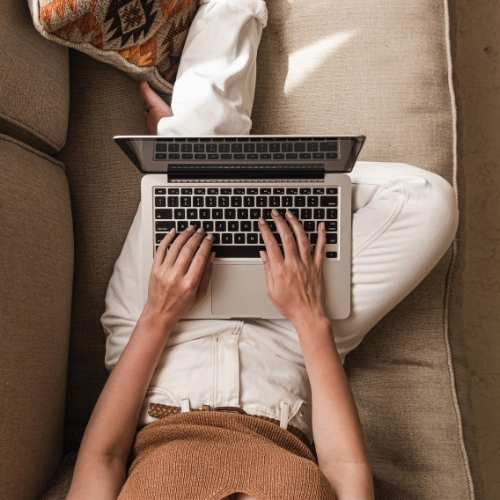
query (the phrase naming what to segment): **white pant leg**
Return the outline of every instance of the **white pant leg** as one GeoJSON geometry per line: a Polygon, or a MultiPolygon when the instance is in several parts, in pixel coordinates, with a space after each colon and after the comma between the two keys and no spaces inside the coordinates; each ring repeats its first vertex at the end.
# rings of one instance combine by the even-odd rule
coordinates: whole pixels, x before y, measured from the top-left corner
{"type": "Polygon", "coordinates": [[[171,106],[174,116],[161,119],[157,127],[157,134],[165,136],[223,135],[249,134],[252,125],[251,114],[254,100],[256,76],[256,56],[263,29],[266,25],[268,14],[266,4],[263,0],[202,0],[190,27],[183,51],[172,96],[171,106]]]}
{"type": "MultiPolygon", "coordinates": [[[[343,320],[331,320],[338,350],[342,359],[360,343],[369,330],[414,289],[441,259],[453,240],[458,224],[458,210],[454,192],[450,184],[439,175],[407,164],[359,161],[350,174],[353,186],[352,202],[352,272],[351,315],[343,320]]],[[[294,330],[293,325],[287,320],[259,320],[258,324],[272,328],[281,327],[294,330]]]]}

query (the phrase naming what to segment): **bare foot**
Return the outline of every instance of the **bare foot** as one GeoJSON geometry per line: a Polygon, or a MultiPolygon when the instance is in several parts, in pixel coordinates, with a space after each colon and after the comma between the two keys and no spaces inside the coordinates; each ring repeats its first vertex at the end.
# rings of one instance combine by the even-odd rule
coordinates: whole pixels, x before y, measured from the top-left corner
{"type": "Polygon", "coordinates": [[[173,112],[166,102],[150,87],[148,81],[142,81],[140,84],[140,94],[145,106],[144,116],[148,130],[152,135],[157,135],[157,126],[160,118],[173,116],[173,112]]]}

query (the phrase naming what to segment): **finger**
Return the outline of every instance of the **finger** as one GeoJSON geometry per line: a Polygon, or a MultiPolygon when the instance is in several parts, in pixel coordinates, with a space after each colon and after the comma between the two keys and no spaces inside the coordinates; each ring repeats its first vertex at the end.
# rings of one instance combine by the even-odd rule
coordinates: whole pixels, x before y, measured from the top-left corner
{"type": "Polygon", "coordinates": [[[196,280],[198,286],[203,271],[210,256],[210,251],[213,241],[213,234],[208,234],[203,240],[189,266],[186,276],[192,279],[196,280]]]}
{"type": "Polygon", "coordinates": [[[317,268],[322,271],[325,252],[326,241],[326,237],[325,222],[320,222],[318,229],[318,237],[316,245],[314,251],[314,255],[313,259],[317,268]]]}
{"type": "Polygon", "coordinates": [[[202,240],[205,236],[205,232],[203,227],[200,227],[189,239],[183,247],[180,252],[175,263],[174,267],[178,269],[182,274],[186,274],[194,255],[198,249],[202,240]]]}
{"type": "Polygon", "coordinates": [[[308,237],[302,225],[292,212],[288,209],[285,214],[288,220],[292,227],[294,234],[295,234],[300,256],[303,262],[312,262],[311,251],[308,237]]]}
{"type": "Polygon", "coordinates": [[[197,302],[203,298],[207,294],[209,283],[210,285],[211,273],[213,264],[213,260],[215,257],[215,251],[209,255],[209,257],[205,265],[198,287],[195,300],[197,302]]]}
{"type": "Polygon", "coordinates": [[[148,109],[152,108],[156,106],[165,106],[165,101],[152,89],[147,81],[141,81],[140,86],[140,95],[143,100],[145,105],[148,109]]]}
{"type": "Polygon", "coordinates": [[[268,255],[266,251],[261,251],[258,253],[260,253],[263,264],[265,275],[266,283],[266,287],[271,290],[274,286],[274,279],[269,261],[268,255]]]}
{"type": "Polygon", "coordinates": [[[262,216],[259,220],[259,228],[261,232],[264,242],[266,246],[267,254],[271,268],[275,265],[282,264],[284,261],[282,253],[276,240],[272,233],[270,227],[262,216]]]}
{"type": "Polygon", "coordinates": [[[168,251],[164,261],[164,265],[168,268],[172,268],[175,263],[179,254],[186,242],[190,239],[193,234],[195,228],[191,225],[179,234],[173,243],[168,251]]]}
{"type": "Polygon", "coordinates": [[[164,261],[168,246],[175,238],[175,228],[172,228],[170,232],[162,239],[154,257],[152,268],[157,268],[161,266],[164,261]]]}
{"type": "Polygon", "coordinates": [[[274,209],[270,212],[275,222],[282,241],[285,259],[295,258],[299,257],[296,244],[292,233],[290,229],[284,220],[276,209],[274,209]]]}

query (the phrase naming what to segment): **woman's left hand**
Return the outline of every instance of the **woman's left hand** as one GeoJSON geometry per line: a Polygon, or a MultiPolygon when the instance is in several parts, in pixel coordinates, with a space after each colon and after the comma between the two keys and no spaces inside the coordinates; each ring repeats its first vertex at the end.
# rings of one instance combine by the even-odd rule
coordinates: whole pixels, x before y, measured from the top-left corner
{"type": "Polygon", "coordinates": [[[206,235],[203,229],[194,232],[194,227],[190,226],[175,238],[175,230],[165,236],[159,246],[153,261],[148,291],[148,298],[144,310],[147,314],[159,319],[172,328],[182,316],[186,314],[206,295],[210,281],[212,264],[215,253],[211,255],[210,251],[213,240],[213,234],[206,235]],[[171,248],[167,251],[168,246],[172,243],[171,248]]]}
{"type": "Polygon", "coordinates": [[[149,85],[147,81],[142,81],[140,84],[140,94],[145,106],[144,116],[149,133],[153,135],[157,135],[157,127],[158,123],[162,118],[174,116],[172,110],[168,105],[149,85]]]}

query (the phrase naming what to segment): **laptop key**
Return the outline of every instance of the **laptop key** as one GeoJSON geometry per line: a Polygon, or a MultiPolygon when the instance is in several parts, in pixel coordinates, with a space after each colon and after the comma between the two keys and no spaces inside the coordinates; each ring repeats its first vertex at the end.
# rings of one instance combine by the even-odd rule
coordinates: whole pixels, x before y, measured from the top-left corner
{"type": "Polygon", "coordinates": [[[166,193],[166,188],[155,188],[155,195],[165,195],[166,193]]]}
{"type": "Polygon", "coordinates": [[[237,212],[237,218],[241,220],[242,219],[248,219],[248,209],[238,209],[237,212]]]}
{"type": "Polygon", "coordinates": [[[200,219],[210,219],[210,209],[200,209],[200,219]]]}
{"type": "Polygon", "coordinates": [[[212,218],[215,219],[223,219],[223,210],[221,209],[212,209],[212,218]]]}
{"type": "Polygon", "coordinates": [[[236,233],[234,236],[234,240],[235,244],[244,244],[245,242],[245,234],[243,233],[236,233]]]}
{"type": "Polygon", "coordinates": [[[179,205],[179,197],[173,196],[169,196],[167,199],[167,205],[170,207],[178,207],[179,205]]]}
{"type": "Polygon", "coordinates": [[[200,196],[197,196],[193,197],[193,206],[198,207],[203,207],[204,205],[204,198],[200,196]]]}
{"type": "Polygon", "coordinates": [[[303,224],[304,230],[307,232],[314,232],[315,230],[315,222],[313,221],[305,221],[303,224]]]}
{"type": "MultiPolygon", "coordinates": [[[[230,233],[223,233],[221,239],[222,243],[225,244],[232,244],[233,242],[233,235],[230,233]]],[[[214,251],[212,248],[211,251],[214,251]]]]}
{"type": "Polygon", "coordinates": [[[187,211],[187,219],[198,219],[198,209],[190,209],[188,210],[187,211]]]}
{"type": "Polygon", "coordinates": [[[336,244],[337,242],[337,233],[327,233],[326,236],[326,243],[329,244],[336,244]]]}
{"type": "Polygon", "coordinates": [[[267,207],[267,197],[263,196],[258,196],[257,199],[257,207],[267,207]]]}
{"type": "Polygon", "coordinates": [[[217,159],[218,161],[219,157],[219,154],[210,153],[209,155],[208,153],[208,159],[211,160],[217,159]]]}
{"type": "Polygon", "coordinates": [[[213,244],[210,251],[216,253],[216,258],[256,258],[261,259],[259,251],[265,251],[266,249],[265,245],[229,245],[225,246],[223,245],[215,245],[213,244]]]}
{"type": "Polygon", "coordinates": [[[237,221],[229,221],[228,224],[228,231],[233,232],[239,231],[239,222],[237,221]]]}
{"type": "Polygon", "coordinates": [[[265,219],[272,219],[271,213],[272,209],[263,209],[262,213],[262,217],[265,219]]]}
{"type": "Polygon", "coordinates": [[[202,225],[205,231],[210,232],[212,232],[214,229],[214,225],[213,221],[206,221],[206,220],[202,222],[202,225]]]}
{"type": "Polygon", "coordinates": [[[236,210],[234,209],[225,209],[224,212],[224,217],[227,219],[235,219],[236,217],[236,210]]]}
{"type": "Polygon", "coordinates": [[[247,233],[247,244],[257,244],[258,242],[258,234],[254,233],[247,233]]]}
{"type": "Polygon", "coordinates": [[[251,221],[241,221],[241,231],[245,231],[246,232],[251,231],[251,221]]]}
{"type": "Polygon", "coordinates": [[[221,207],[229,207],[229,197],[227,196],[222,196],[218,198],[218,206],[221,207]]]}
{"type": "Polygon", "coordinates": [[[301,209],[301,214],[300,218],[304,220],[305,219],[311,219],[312,217],[312,211],[313,210],[305,208],[307,209],[301,209]]]}
{"type": "Polygon", "coordinates": [[[177,209],[175,210],[174,211],[174,218],[177,219],[181,219],[185,218],[185,209],[177,209]]]}
{"type": "Polygon", "coordinates": [[[206,206],[209,207],[216,207],[217,205],[217,197],[213,196],[207,196],[205,200],[206,200],[206,206]]]}
{"type": "Polygon", "coordinates": [[[182,208],[183,207],[190,207],[191,205],[191,197],[187,196],[181,196],[180,200],[182,208]]]}
{"type": "Polygon", "coordinates": [[[155,212],[155,219],[172,219],[173,212],[172,209],[156,209],[155,212]]]}
{"type": "Polygon", "coordinates": [[[244,199],[244,203],[243,203],[245,207],[254,207],[255,205],[255,197],[253,196],[245,196],[244,199]]]}
{"type": "Polygon", "coordinates": [[[326,252],[326,258],[337,258],[337,252],[326,252]]]}
{"type": "Polygon", "coordinates": [[[308,196],[307,199],[307,206],[310,207],[318,207],[318,196],[308,196]]]}
{"type": "Polygon", "coordinates": [[[155,228],[157,232],[168,232],[172,229],[175,228],[175,221],[171,221],[169,220],[167,221],[155,221],[155,228]]]}
{"type": "Polygon", "coordinates": [[[279,207],[280,205],[280,197],[278,196],[273,196],[269,197],[269,206],[274,207],[279,207]]]}
{"type": "Polygon", "coordinates": [[[177,221],[177,231],[184,231],[190,224],[187,222],[189,221],[177,221]]]}
{"type": "Polygon", "coordinates": [[[325,209],[321,208],[315,208],[313,214],[314,212],[314,219],[319,220],[321,220],[325,218],[325,209]]]}
{"type": "Polygon", "coordinates": [[[156,196],[155,199],[155,207],[165,207],[166,205],[166,198],[163,196],[156,196]]]}
{"type": "Polygon", "coordinates": [[[327,209],[327,213],[326,218],[329,219],[337,219],[338,217],[337,213],[337,209],[327,209]]]}
{"type": "MultiPolygon", "coordinates": [[[[216,233],[212,233],[213,235],[213,239],[212,246],[220,244],[220,234],[216,233]]],[[[211,252],[213,251],[212,249],[211,252]]]]}
{"type": "Polygon", "coordinates": [[[260,218],[261,214],[261,210],[259,209],[251,209],[250,212],[250,219],[256,219],[260,218]]]}
{"type": "Polygon", "coordinates": [[[243,202],[242,201],[242,197],[240,196],[232,196],[231,199],[231,206],[234,207],[241,207],[243,202]]]}
{"type": "Polygon", "coordinates": [[[338,197],[336,196],[321,196],[320,198],[322,208],[323,207],[337,207],[338,197]]]}
{"type": "Polygon", "coordinates": [[[215,226],[217,232],[225,232],[227,231],[226,226],[226,221],[216,221],[215,226]]]}

